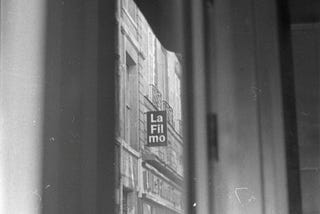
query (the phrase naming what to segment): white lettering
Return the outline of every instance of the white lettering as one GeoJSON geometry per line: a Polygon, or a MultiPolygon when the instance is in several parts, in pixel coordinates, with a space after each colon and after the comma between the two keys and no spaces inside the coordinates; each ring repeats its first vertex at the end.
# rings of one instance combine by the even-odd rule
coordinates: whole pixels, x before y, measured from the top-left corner
{"type": "Polygon", "coordinates": [[[163,116],[161,115],[156,116],[156,118],[154,118],[154,114],[151,114],[151,118],[149,119],[151,119],[151,123],[158,123],[163,122],[163,116]]]}
{"type": "Polygon", "coordinates": [[[151,114],[151,123],[156,123],[157,122],[154,118],[154,114],[151,114]]]}
{"type": "Polygon", "coordinates": [[[151,127],[151,134],[154,134],[155,131],[159,131],[157,130],[159,129],[157,124],[152,124],[151,127]]]}
{"type": "Polygon", "coordinates": [[[159,137],[155,135],[156,136],[149,136],[148,142],[151,143],[157,143],[159,141],[159,137]]]}
{"type": "Polygon", "coordinates": [[[161,135],[159,138],[160,142],[165,142],[166,138],[164,135],[161,135]]]}

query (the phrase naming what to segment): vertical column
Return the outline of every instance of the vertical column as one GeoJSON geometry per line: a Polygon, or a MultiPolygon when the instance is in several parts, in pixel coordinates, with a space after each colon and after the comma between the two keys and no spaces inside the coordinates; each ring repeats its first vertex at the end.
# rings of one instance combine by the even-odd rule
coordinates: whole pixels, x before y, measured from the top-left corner
{"type": "Polygon", "coordinates": [[[205,214],[210,213],[209,209],[208,192],[208,164],[207,149],[206,108],[205,68],[205,64],[204,29],[204,25],[203,14],[204,10],[202,1],[191,0],[191,1],[183,1],[183,13],[185,28],[184,34],[186,35],[184,38],[184,69],[183,96],[183,105],[185,109],[183,117],[185,121],[184,132],[184,139],[186,140],[184,153],[187,158],[185,161],[185,184],[187,185],[185,210],[186,210],[190,213],[198,213],[205,214]]]}
{"type": "Polygon", "coordinates": [[[14,214],[18,213],[33,214],[40,213],[41,209],[42,198],[41,194],[43,187],[41,183],[42,139],[43,88],[44,84],[43,78],[45,50],[45,30],[46,12],[45,1],[39,0],[24,1],[15,0],[11,1],[1,1],[1,38],[0,97],[1,101],[0,106],[0,182],[0,213],[10,213],[14,214]]]}

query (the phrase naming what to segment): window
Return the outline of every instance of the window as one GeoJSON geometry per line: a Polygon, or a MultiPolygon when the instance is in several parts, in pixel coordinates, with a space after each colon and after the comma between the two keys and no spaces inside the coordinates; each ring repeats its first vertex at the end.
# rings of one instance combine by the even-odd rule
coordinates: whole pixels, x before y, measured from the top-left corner
{"type": "Polygon", "coordinates": [[[123,6],[124,8],[128,13],[133,21],[136,22],[137,20],[137,8],[133,0],[123,0],[123,6]]]}
{"type": "MultiPolygon", "coordinates": [[[[37,210],[46,213],[86,213],[146,214],[225,213],[273,213],[302,213],[299,207],[301,197],[303,213],[319,213],[320,189],[319,176],[320,106],[319,67],[320,47],[318,17],[309,13],[312,22],[303,29],[299,26],[293,37],[293,53],[295,68],[291,67],[291,56],[286,13],[282,14],[286,1],[246,1],[234,4],[230,1],[164,0],[114,0],[70,1],[63,5],[54,1],[46,0],[29,3],[21,1],[1,1],[1,67],[0,150],[5,152],[0,157],[0,185],[0,213],[33,213],[37,210]],[[168,10],[163,11],[160,7],[145,12],[146,17],[151,12],[165,25],[160,31],[154,22],[151,28],[134,2],[145,4],[156,2],[169,6],[180,1],[184,5],[173,12],[182,12],[183,21],[168,10]],[[161,145],[151,146],[147,144],[145,127],[149,126],[145,114],[161,111],[160,117],[154,119],[155,127],[168,123],[166,141],[161,145]],[[180,21],[185,23],[174,25],[184,36],[182,43],[186,52],[181,55],[167,50],[171,47],[162,35],[172,36],[171,31],[163,29],[180,21]],[[186,108],[186,118],[185,139],[181,135],[181,108],[186,108]],[[186,211],[178,204],[183,204],[182,195],[187,196],[186,211]],[[186,176],[189,188],[183,189],[182,181],[186,176]],[[147,38],[145,31],[150,35],[150,49],[146,48],[147,38]],[[184,103],[180,105],[181,91],[186,94],[184,103]],[[183,173],[182,162],[188,167],[188,174],[183,173]],[[119,60],[119,69],[115,69],[115,60],[119,60]],[[147,93],[151,83],[152,97],[147,93]],[[298,144],[295,138],[296,127],[298,132],[298,144]],[[185,156],[185,161],[176,160],[185,156]],[[182,88],[180,82],[186,78],[182,88]],[[118,130],[115,137],[115,123],[118,130]],[[213,211],[211,204],[217,205],[213,211]],[[182,70],[181,61],[185,63],[182,70]]],[[[147,17],[151,25],[153,19],[147,17]]]]}
{"type": "Polygon", "coordinates": [[[137,82],[136,75],[137,77],[136,65],[134,61],[127,52],[126,57],[126,77],[125,90],[126,108],[125,131],[126,129],[125,137],[125,141],[135,149],[138,149],[137,139],[137,117],[136,113],[137,109],[137,87],[136,89],[137,82]]]}
{"type": "Polygon", "coordinates": [[[122,214],[133,214],[137,213],[137,206],[135,198],[136,198],[134,192],[133,192],[129,190],[124,188],[123,190],[122,205],[122,214]]]}

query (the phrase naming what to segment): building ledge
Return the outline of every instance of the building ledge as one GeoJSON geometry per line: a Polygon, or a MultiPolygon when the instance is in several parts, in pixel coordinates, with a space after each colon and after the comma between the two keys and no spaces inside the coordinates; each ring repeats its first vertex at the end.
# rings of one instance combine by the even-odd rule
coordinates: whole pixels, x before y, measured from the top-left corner
{"type": "Polygon", "coordinates": [[[130,153],[128,154],[130,154],[137,158],[140,158],[141,155],[140,152],[139,152],[128,144],[128,143],[125,142],[125,140],[119,137],[117,137],[116,140],[117,144],[122,148],[128,152],[130,153]]]}
{"type": "Polygon", "coordinates": [[[160,160],[156,155],[152,153],[148,153],[144,152],[143,154],[142,152],[142,158],[143,162],[145,162],[149,164],[159,171],[161,173],[174,182],[180,186],[184,185],[183,184],[183,177],[181,176],[176,172],[170,168],[169,168],[167,164],[160,160]]]}
{"type": "Polygon", "coordinates": [[[159,198],[147,193],[143,193],[141,198],[145,200],[161,206],[173,211],[178,214],[180,214],[184,213],[183,210],[178,209],[172,205],[167,202],[166,203],[164,199],[159,198]]]}

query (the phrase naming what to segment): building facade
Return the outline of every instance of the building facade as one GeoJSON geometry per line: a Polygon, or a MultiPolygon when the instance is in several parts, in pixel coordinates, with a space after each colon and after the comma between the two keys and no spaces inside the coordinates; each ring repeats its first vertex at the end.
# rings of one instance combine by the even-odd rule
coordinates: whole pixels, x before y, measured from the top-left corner
{"type": "Polygon", "coordinates": [[[117,98],[117,115],[118,121],[116,133],[117,137],[117,151],[119,176],[117,180],[117,208],[119,214],[178,214],[183,213],[182,191],[183,177],[183,151],[181,109],[181,94],[180,79],[182,70],[178,55],[163,48],[142,14],[132,0],[119,0],[117,17],[118,23],[118,47],[117,98]],[[167,146],[147,147],[147,119],[146,114],[151,111],[166,111],[167,135],[167,146]]]}

